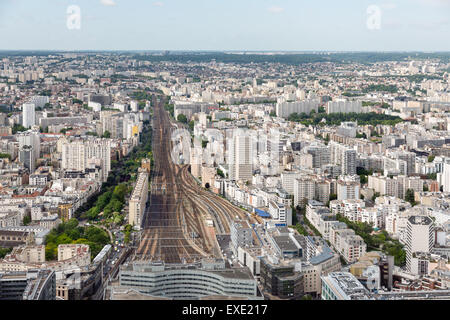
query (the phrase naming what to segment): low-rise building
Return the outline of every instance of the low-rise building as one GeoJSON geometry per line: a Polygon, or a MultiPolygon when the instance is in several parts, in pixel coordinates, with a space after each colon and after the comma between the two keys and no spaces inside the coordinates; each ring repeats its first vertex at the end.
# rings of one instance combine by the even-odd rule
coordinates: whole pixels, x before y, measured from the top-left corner
{"type": "Polygon", "coordinates": [[[335,272],[322,277],[322,290],[321,294],[322,300],[370,300],[371,297],[368,291],[351,273],[345,272],[335,272]]]}

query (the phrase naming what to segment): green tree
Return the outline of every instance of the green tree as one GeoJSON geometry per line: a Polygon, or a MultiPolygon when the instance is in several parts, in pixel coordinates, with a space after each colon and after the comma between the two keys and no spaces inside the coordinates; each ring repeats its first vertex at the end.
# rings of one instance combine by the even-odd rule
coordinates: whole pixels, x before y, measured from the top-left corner
{"type": "Polygon", "coordinates": [[[88,218],[90,220],[95,220],[97,218],[101,211],[95,206],[88,210],[86,214],[86,218],[88,218]]]}
{"type": "Polygon", "coordinates": [[[413,189],[408,189],[406,192],[405,196],[405,200],[410,203],[411,203],[412,206],[414,206],[416,205],[415,198],[415,194],[413,189]]]}
{"type": "Polygon", "coordinates": [[[375,193],[372,198],[372,201],[375,201],[376,199],[376,198],[380,197],[380,193],[379,192],[375,192],[375,193]]]}
{"type": "Polygon", "coordinates": [[[45,253],[46,261],[51,261],[56,260],[57,254],[57,245],[54,243],[47,243],[45,249],[45,253]]]}
{"type": "Polygon", "coordinates": [[[194,129],[195,123],[193,119],[192,121],[190,121],[188,125],[189,125],[190,130],[193,131],[194,129]]]}
{"type": "Polygon", "coordinates": [[[359,134],[361,133],[357,133],[356,135],[356,139],[357,138],[367,139],[367,135],[365,133],[359,134]]]}
{"type": "Polygon", "coordinates": [[[31,215],[28,214],[24,216],[23,221],[23,225],[26,226],[30,224],[31,222],[31,215]]]}
{"type": "Polygon", "coordinates": [[[368,179],[367,176],[364,175],[360,175],[360,183],[362,184],[366,184],[368,183],[368,179]]]}
{"type": "Polygon", "coordinates": [[[219,177],[225,178],[225,176],[224,172],[220,169],[218,167],[217,171],[217,175],[221,176],[219,177]]]}
{"type": "Polygon", "coordinates": [[[4,248],[0,247],[0,259],[2,259],[8,254],[11,252],[12,252],[12,248],[4,248]]]}
{"type": "Polygon", "coordinates": [[[111,138],[111,133],[109,131],[105,131],[103,135],[102,134],[102,138],[111,138]]]}
{"type": "Polygon", "coordinates": [[[183,114],[179,114],[177,118],[177,122],[178,121],[182,123],[187,123],[188,121],[187,117],[183,114]]]}
{"type": "Polygon", "coordinates": [[[295,226],[295,228],[299,233],[300,234],[304,236],[308,236],[310,235],[303,225],[299,223],[298,222],[295,226]]]}
{"type": "Polygon", "coordinates": [[[65,226],[65,230],[71,230],[76,228],[79,224],[77,219],[73,218],[71,219],[70,220],[66,222],[65,226]]]}
{"type": "Polygon", "coordinates": [[[13,126],[12,133],[15,134],[18,132],[19,132],[28,131],[26,130],[28,129],[23,126],[19,124],[14,124],[13,126]]]}
{"type": "Polygon", "coordinates": [[[70,127],[68,128],[64,128],[59,131],[61,132],[59,133],[64,134],[68,131],[72,130],[74,128],[70,127]]]}

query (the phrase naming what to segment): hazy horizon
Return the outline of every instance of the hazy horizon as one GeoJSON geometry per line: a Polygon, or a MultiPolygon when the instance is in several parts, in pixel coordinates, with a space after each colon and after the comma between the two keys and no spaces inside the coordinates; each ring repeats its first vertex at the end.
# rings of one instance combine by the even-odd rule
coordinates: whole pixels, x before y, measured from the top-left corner
{"type": "Polygon", "coordinates": [[[277,0],[192,0],[188,1],[176,0],[155,1],[151,0],[39,0],[1,0],[0,5],[0,50],[23,51],[194,51],[232,52],[236,51],[257,52],[450,52],[450,0],[345,0],[341,1],[325,0],[321,1],[277,0]]]}

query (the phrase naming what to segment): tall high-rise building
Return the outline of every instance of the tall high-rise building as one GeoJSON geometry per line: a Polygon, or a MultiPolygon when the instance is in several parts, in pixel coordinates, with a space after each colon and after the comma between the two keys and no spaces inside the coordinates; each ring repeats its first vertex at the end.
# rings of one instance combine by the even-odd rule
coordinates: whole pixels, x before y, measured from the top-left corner
{"type": "Polygon", "coordinates": [[[441,175],[442,176],[441,181],[442,179],[443,191],[446,192],[450,192],[450,164],[446,163],[444,163],[443,171],[441,175]]]}
{"type": "Polygon", "coordinates": [[[34,104],[26,103],[27,104],[23,104],[22,111],[22,124],[25,128],[29,128],[35,125],[36,123],[35,110],[35,106],[34,104]]]}
{"type": "Polygon", "coordinates": [[[435,239],[433,223],[432,219],[426,216],[412,216],[408,218],[407,224],[406,247],[405,245],[406,253],[406,262],[407,270],[411,272],[415,269],[418,267],[413,265],[413,260],[416,254],[429,253],[434,245],[435,239]]]}
{"type": "Polygon", "coordinates": [[[39,160],[40,156],[40,133],[38,132],[29,130],[29,131],[18,133],[16,135],[17,139],[19,143],[19,149],[25,146],[32,146],[34,151],[34,158],[39,160]]]}
{"type": "Polygon", "coordinates": [[[23,162],[24,167],[28,169],[31,174],[35,171],[35,160],[34,151],[32,146],[31,146],[26,145],[19,149],[19,160],[22,164],[23,162]]]}
{"type": "Polygon", "coordinates": [[[231,180],[236,180],[251,181],[253,176],[252,153],[252,140],[250,136],[244,133],[237,133],[233,138],[229,140],[228,157],[230,177],[231,180]]]}
{"type": "Polygon", "coordinates": [[[283,189],[290,195],[294,194],[294,185],[295,179],[302,177],[302,173],[298,171],[285,171],[281,173],[281,180],[283,189]]]}
{"type": "Polygon", "coordinates": [[[342,157],[342,161],[341,165],[342,169],[342,174],[347,175],[352,175],[356,174],[356,170],[357,156],[356,151],[351,149],[348,149],[343,152],[342,157]]]}
{"type": "Polygon", "coordinates": [[[315,182],[313,178],[308,176],[305,176],[294,180],[294,204],[295,206],[307,204],[308,200],[312,200],[315,198],[316,194],[316,189],[315,182]]]}
{"type": "Polygon", "coordinates": [[[326,146],[322,144],[311,144],[311,145],[305,148],[305,152],[312,155],[312,167],[315,168],[323,168],[321,167],[330,163],[330,149],[326,146]]]}
{"type": "Polygon", "coordinates": [[[407,165],[407,174],[408,176],[414,173],[415,173],[415,166],[416,154],[413,152],[409,152],[404,151],[400,152],[397,152],[395,155],[397,159],[405,161],[407,165]]]}
{"type": "Polygon", "coordinates": [[[317,180],[315,183],[315,199],[323,203],[327,203],[329,201],[330,197],[331,185],[331,181],[327,180],[323,179],[325,180],[317,180]]]}
{"type": "Polygon", "coordinates": [[[357,154],[355,150],[351,148],[341,144],[335,143],[330,143],[331,149],[331,161],[332,163],[341,167],[341,171],[343,175],[356,175],[357,158],[357,154]]]}
{"type": "Polygon", "coordinates": [[[62,169],[83,171],[91,165],[100,165],[102,168],[102,175],[103,181],[106,181],[111,168],[111,149],[110,140],[106,139],[92,139],[90,140],[78,140],[70,142],[64,142],[62,146],[62,169]]]}

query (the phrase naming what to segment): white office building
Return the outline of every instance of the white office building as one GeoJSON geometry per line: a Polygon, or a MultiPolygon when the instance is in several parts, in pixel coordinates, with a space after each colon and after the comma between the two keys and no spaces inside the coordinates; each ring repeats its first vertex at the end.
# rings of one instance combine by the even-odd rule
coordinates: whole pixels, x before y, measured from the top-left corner
{"type": "Polygon", "coordinates": [[[407,224],[406,247],[405,245],[406,253],[407,270],[411,272],[414,269],[412,265],[412,260],[417,254],[430,253],[434,245],[435,241],[434,227],[432,219],[426,216],[412,216],[408,218],[407,224]]]}
{"type": "Polygon", "coordinates": [[[19,143],[19,149],[24,147],[25,146],[32,146],[34,151],[34,158],[39,160],[40,156],[40,133],[38,132],[29,130],[29,131],[18,133],[17,132],[16,137],[19,143]]]}
{"type": "Polygon", "coordinates": [[[23,104],[22,111],[22,125],[26,128],[30,128],[36,124],[35,107],[35,105],[34,104],[26,103],[27,104],[23,104]]]}
{"type": "Polygon", "coordinates": [[[370,293],[361,283],[355,276],[348,272],[334,272],[327,275],[321,277],[322,281],[322,292],[321,294],[322,300],[371,300],[370,293]]]}
{"type": "Polygon", "coordinates": [[[229,173],[230,180],[243,181],[252,181],[253,176],[252,147],[252,139],[248,134],[240,132],[236,134],[233,138],[228,140],[228,151],[229,173]]]}

